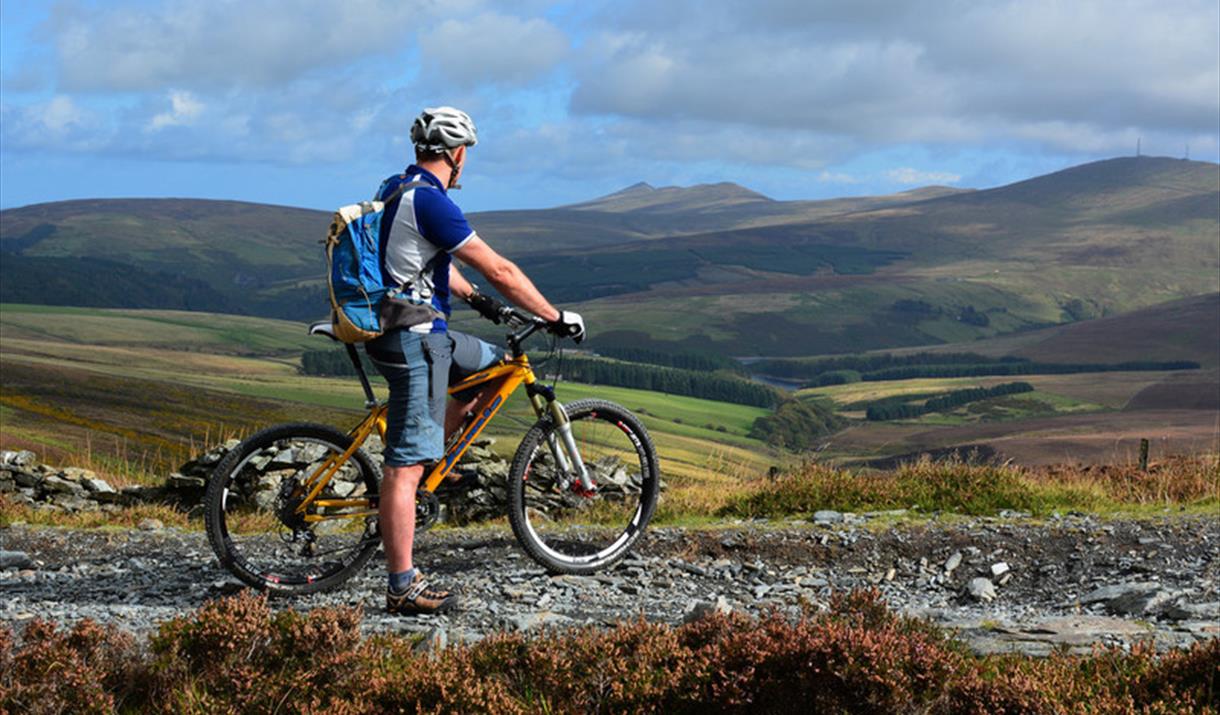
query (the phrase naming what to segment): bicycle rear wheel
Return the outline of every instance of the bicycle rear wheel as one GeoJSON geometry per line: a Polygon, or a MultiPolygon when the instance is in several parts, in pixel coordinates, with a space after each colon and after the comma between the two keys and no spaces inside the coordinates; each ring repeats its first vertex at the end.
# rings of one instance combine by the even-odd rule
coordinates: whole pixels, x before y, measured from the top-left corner
{"type": "Polygon", "coordinates": [[[564,407],[583,463],[596,488],[592,493],[584,493],[570,464],[567,472],[557,466],[556,449],[562,450],[562,436],[551,418],[542,419],[529,430],[517,450],[509,474],[509,516],[514,533],[528,554],[551,572],[588,575],[622,560],[634,545],[654,513],[659,494],[660,478],[655,450],[644,426],[625,408],[606,401],[590,399],[572,402],[564,407]]]}
{"type": "MultiPolygon", "coordinates": [[[[290,593],[309,593],[334,587],[358,571],[372,556],[381,542],[374,515],[308,522],[295,510],[305,494],[302,484],[330,459],[340,457],[352,443],[352,437],[325,425],[298,423],[268,428],[243,441],[220,462],[210,478],[205,495],[207,533],[212,546],[222,565],[245,583],[261,589],[290,593]]],[[[367,455],[359,448],[337,471],[316,499],[375,497],[378,492],[377,472],[367,455]]],[[[308,514],[340,515],[364,510],[350,507],[322,508],[309,506],[308,514]]]]}

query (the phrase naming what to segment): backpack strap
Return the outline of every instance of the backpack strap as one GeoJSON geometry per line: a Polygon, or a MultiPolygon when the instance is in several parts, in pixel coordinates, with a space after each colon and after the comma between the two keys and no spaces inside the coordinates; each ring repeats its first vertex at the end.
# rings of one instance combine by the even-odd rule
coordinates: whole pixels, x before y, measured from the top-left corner
{"type": "MultiPolygon", "coordinates": [[[[383,206],[388,206],[393,202],[398,200],[405,191],[415,188],[420,188],[425,187],[438,188],[430,182],[422,180],[413,181],[400,183],[391,194],[382,200],[383,206]]],[[[387,297],[393,299],[406,287],[407,282],[399,286],[391,288],[387,293],[387,297]]],[[[386,316],[392,324],[405,322],[400,316],[398,318],[386,316]]],[[[432,266],[431,261],[421,269],[421,274],[432,266]]],[[[440,317],[438,313],[433,317],[440,317]]]]}
{"type": "Polygon", "coordinates": [[[436,188],[429,182],[421,180],[406,182],[400,183],[396,189],[389,196],[382,200],[383,206],[399,199],[405,191],[413,188],[426,187],[431,187],[436,188]]]}

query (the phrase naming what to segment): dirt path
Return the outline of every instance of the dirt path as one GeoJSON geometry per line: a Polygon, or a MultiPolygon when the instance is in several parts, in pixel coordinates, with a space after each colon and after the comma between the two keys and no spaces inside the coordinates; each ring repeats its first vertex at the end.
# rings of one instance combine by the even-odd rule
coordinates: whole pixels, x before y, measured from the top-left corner
{"type": "MultiPolygon", "coordinates": [[[[419,543],[417,559],[439,582],[457,587],[464,599],[460,610],[449,615],[408,619],[387,618],[382,612],[383,564],[379,557],[345,586],[327,593],[277,602],[284,607],[305,608],[326,605],[364,605],[366,630],[424,633],[451,643],[480,638],[496,630],[607,623],[638,617],[677,624],[700,610],[720,607],[758,614],[774,609],[796,617],[803,604],[824,604],[832,591],[876,586],[893,608],[954,628],[979,653],[1011,650],[1042,655],[1059,645],[1086,651],[1090,645],[1153,638],[1162,649],[1220,635],[1220,523],[1202,518],[1103,521],[1074,515],[1039,523],[1017,517],[898,524],[881,529],[882,514],[871,519],[827,513],[822,524],[744,524],[719,530],[652,529],[635,555],[616,568],[595,577],[549,576],[523,554],[507,529],[451,530],[427,534],[419,543]]],[[[33,566],[0,569],[0,621],[15,625],[38,616],[64,622],[90,617],[143,633],[217,595],[234,590],[238,585],[219,568],[202,533],[165,529],[142,531],[75,531],[17,526],[0,531],[0,549],[27,553],[33,566]]]]}

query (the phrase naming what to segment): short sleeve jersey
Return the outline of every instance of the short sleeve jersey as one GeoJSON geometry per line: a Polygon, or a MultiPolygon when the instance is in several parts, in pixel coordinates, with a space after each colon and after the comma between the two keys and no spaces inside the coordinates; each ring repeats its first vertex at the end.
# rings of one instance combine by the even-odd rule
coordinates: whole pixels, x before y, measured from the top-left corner
{"type": "MultiPolygon", "coordinates": [[[[450,313],[449,271],[452,253],[462,247],[475,235],[460,209],[447,195],[445,188],[434,174],[412,164],[403,173],[388,178],[381,185],[374,198],[382,201],[402,183],[425,182],[430,185],[410,188],[403,192],[399,200],[386,207],[382,222],[381,249],[383,283],[388,286],[403,286],[403,293],[419,301],[427,301],[447,318],[450,313]]],[[[447,320],[439,318],[432,323],[431,332],[447,332],[447,320]]]]}

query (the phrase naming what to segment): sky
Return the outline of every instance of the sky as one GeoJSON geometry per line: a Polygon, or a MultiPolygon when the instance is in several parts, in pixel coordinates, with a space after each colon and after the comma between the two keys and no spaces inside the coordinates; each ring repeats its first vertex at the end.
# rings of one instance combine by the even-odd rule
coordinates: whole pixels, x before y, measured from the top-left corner
{"type": "Polygon", "coordinates": [[[480,133],[455,200],[467,211],[549,207],[589,199],[641,181],[660,186],[733,181],[781,200],[892,193],[930,184],[972,188],[997,186],[1098,159],[1134,154],[1138,141],[1144,154],[1220,161],[1220,4],[1213,0],[636,0],[558,2],[542,0],[161,0],[7,0],[0,4],[0,209],[73,198],[168,197],[231,199],[329,210],[370,196],[380,180],[410,163],[409,123],[423,107],[451,105],[471,113],[480,133]]]}

